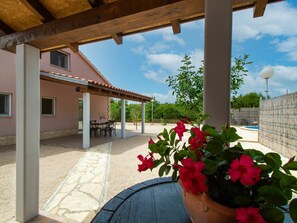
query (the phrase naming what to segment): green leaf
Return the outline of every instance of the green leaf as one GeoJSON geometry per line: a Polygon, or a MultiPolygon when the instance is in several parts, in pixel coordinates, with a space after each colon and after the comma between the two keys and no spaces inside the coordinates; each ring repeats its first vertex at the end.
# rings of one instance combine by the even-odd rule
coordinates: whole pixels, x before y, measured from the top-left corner
{"type": "Polygon", "coordinates": [[[279,169],[281,167],[282,163],[280,155],[276,153],[267,153],[266,155],[265,153],[264,159],[266,163],[274,169],[279,169]]]}
{"type": "Polygon", "coordinates": [[[176,136],[176,132],[174,131],[172,131],[170,135],[170,145],[173,146],[174,146],[175,138],[176,136]]]}
{"type": "Polygon", "coordinates": [[[169,141],[169,134],[167,129],[165,127],[163,131],[163,136],[165,140],[165,141],[169,141]]]}
{"type": "Polygon", "coordinates": [[[289,212],[291,217],[294,222],[297,222],[297,198],[296,198],[292,200],[289,205],[289,212]]]}
{"type": "Polygon", "coordinates": [[[208,134],[208,135],[213,136],[218,136],[219,135],[217,131],[216,132],[215,128],[209,125],[205,124],[204,126],[203,124],[202,130],[208,134]]]}
{"type": "Polygon", "coordinates": [[[224,148],[223,147],[222,143],[220,141],[216,140],[212,140],[208,142],[206,148],[206,150],[214,154],[218,154],[223,151],[224,148]]]}
{"type": "Polygon", "coordinates": [[[235,128],[231,127],[229,128],[227,128],[225,132],[225,138],[226,142],[235,142],[240,139],[243,137],[241,137],[236,133],[237,131],[235,128]]]}
{"type": "Polygon", "coordinates": [[[261,186],[258,190],[259,196],[265,200],[265,201],[275,205],[286,205],[288,202],[288,200],[285,194],[278,188],[274,186],[268,185],[263,185],[265,186],[261,186]]]}
{"type": "Polygon", "coordinates": [[[260,213],[262,216],[266,221],[266,222],[273,223],[282,223],[284,220],[284,215],[282,211],[280,209],[276,208],[265,208],[261,210],[260,209],[260,213]]]}
{"type": "Polygon", "coordinates": [[[171,169],[171,166],[166,166],[165,173],[167,176],[170,171],[171,169]]]}
{"type": "Polygon", "coordinates": [[[296,170],[297,172],[297,161],[293,161],[293,162],[288,163],[284,165],[284,168],[287,169],[292,170],[296,170]]]}
{"type": "Polygon", "coordinates": [[[176,170],[178,169],[174,170],[172,176],[172,180],[175,181],[177,180],[177,174],[178,170],[176,170]]]}
{"type": "Polygon", "coordinates": [[[204,167],[203,172],[204,173],[208,175],[214,174],[216,171],[219,164],[218,163],[214,161],[209,159],[205,159],[204,161],[205,165],[205,169],[204,167]]]}
{"type": "Polygon", "coordinates": [[[248,155],[258,162],[264,162],[264,154],[260,151],[253,149],[246,149],[244,152],[245,155],[248,155]]]}
{"type": "Polygon", "coordinates": [[[251,200],[247,197],[242,195],[239,195],[235,197],[234,201],[237,205],[242,206],[248,206],[250,204],[251,200]]]}
{"type": "Polygon", "coordinates": [[[154,168],[160,165],[163,161],[163,159],[157,159],[159,160],[154,160],[154,163],[153,168],[154,168]]]}
{"type": "Polygon", "coordinates": [[[264,164],[259,164],[261,165],[256,165],[261,168],[261,176],[266,176],[274,170],[269,166],[264,164]]]}
{"type": "Polygon", "coordinates": [[[168,165],[165,164],[161,166],[159,170],[159,176],[162,177],[163,176],[166,169],[166,166],[168,165]]]}

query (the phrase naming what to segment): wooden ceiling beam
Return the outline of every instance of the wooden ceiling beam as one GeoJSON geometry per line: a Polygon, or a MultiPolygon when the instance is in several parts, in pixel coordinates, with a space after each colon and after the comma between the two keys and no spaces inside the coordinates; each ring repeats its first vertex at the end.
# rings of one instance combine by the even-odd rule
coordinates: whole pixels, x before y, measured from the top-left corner
{"type": "Polygon", "coordinates": [[[253,16],[254,18],[263,16],[266,8],[266,6],[268,2],[268,0],[256,0],[255,3],[254,10],[254,14],[253,16]]]}
{"type": "Polygon", "coordinates": [[[11,27],[1,20],[0,21],[0,28],[4,33],[9,34],[16,32],[15,31],[15,30],[11,28],[11,27]]]}
{"type": "Polygon", "coordinates": [[[171,21],[171,23],[174,35],[175,34],[179,34],[181,31],[180,23],[181,23],[180,19],[175,20],[171,21]]]}
{"type": "Polygon", "coordinates": [[[68,48],[70,48],[74,53],[78,53],[79,51],[79,44],[77,43],[67,43],[68,48]]]}
{"type": "Polygon", "coordinates": [[[122,34],[120,33],[114,33],[116,34],[112,34],[112,37],[117,44],[119,45],[123,43],[123,41],[122,34]]]}
{"type": "Polygon", "coordinates": [[[102,0],[88,0],[89,3],[92,8],[94,8],[104,4],[104,1],[102,0]]]}
{"type": "MultiPolygon", "coordinates": [[[[0,37],[0,49],[14,51],[17,44],[27,43],[36,47],[43,51],[60,47],[69,43],[74,43],[83,44],[96,41],[104,40],[112,38],[112,34],[121,32],[123,36],[129,35],[162,27],[171,26],[171,22],[179,17],[181,23],[203,18],[204,16],[204,0],[123,0],[119,0],[106,4],[66,17],[61,18],[32,28],[0,37]]],[[[253,7],[256,0],[233,0],[233,11],[247,7],[253,7]]],[[[278,1],[280,0],[269,0],[269,3],[278,1]]]]}
{"type": "Polygon", "coordinates": [[[55,19],[49,11],[37,0],[20,0],[28,9],[40,19],[43,23],[51,21],[55,19]]]}
{"type": "Polygon", "coordinates": [[[153,27],[157,24],[164,23],[170,24],[171,20],[178,17],[189,16],[195,16],[198,12],[203,13],[204,9],[204,1],[190,0],[136,0],[119,0],[108,4],[107,4],[66,17],[61,18],[32,28],[8,35],[4,36],[0,38],[0,48],[5,49],[22,43],[26,43],[35,46],[41,50],[65,43],[65,38],[70,42],[78,42],[89,41],[100,38],[111,38],[111,34],[116,33],[129,32],[148,27],[153,27]]]}

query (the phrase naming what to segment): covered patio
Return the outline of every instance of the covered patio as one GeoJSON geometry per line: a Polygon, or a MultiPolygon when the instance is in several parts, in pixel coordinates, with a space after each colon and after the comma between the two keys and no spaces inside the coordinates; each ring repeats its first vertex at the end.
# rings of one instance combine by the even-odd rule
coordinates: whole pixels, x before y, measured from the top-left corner
{"type": "MultiPolygon", "coordinates": [[[[17,145],[16,160],[17,166],[16,221],[25,222],[39,215],[39,153],[40,93],[39,67],[40,53],[51,50],[68,47],[77,52],[79,45],[112,38],[118,44],[122,44],[124,36],[172,25],[174,35],[180,32],[182,23],[205,18],[205,32],[204,61],[205,65],[204,92],[204,113],[210,114],[211,118],[206,122],[217,127],[229,122],[230,114],[230,70],[232,26],[232,11],[254,7],[254,17],[262,16],[268,3],[276,2],[279,0],[228,0],[224,1],[210,0],[206,1],[200,0],[155,0],[147,1],[141,0],[137,1],[129,0],[73,0],[70,5],[68,1],[53,2],[49,0],[35,1],[23,0],[1,1],[0,20],[0,49],[16,53],[17,79],[17,145]]],[[[84,93],[85,108],[89,106],[89,91],[84,93]]],[[[89,118],[86,110],[84,124],[88,124],[89,118]]],[[[88,142],[84,141],[84,147],[89,147],[88,142]]],[[[124,111],[124,99],[121,106],[124,111]]],[[[84,139],[90,138],[85,134],[84,139]]]]}

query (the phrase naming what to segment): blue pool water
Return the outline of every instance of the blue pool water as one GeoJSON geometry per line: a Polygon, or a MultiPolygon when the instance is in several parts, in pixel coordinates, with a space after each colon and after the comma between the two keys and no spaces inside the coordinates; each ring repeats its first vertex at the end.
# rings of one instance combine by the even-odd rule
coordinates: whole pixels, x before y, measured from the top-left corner
{"type": "Polygon", "coordinates": [[[245,128],[255,130],[259,130],[259,126],[244,126],[245,128]]]}

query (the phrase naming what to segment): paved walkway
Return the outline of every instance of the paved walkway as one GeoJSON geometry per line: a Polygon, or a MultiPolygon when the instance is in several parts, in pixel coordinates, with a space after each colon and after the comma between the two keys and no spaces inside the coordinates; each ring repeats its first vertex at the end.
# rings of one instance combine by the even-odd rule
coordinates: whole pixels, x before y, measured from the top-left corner
{"type": "Polygon", "coordinates": [[[111,142],[91,148],[79,161],[55,193],[41,209],[52,215],[79,222],[89,222],[88,215],[91,219],[101,206],[105,193],[105,183],[107,175],[111,146],[111,142]]]}

